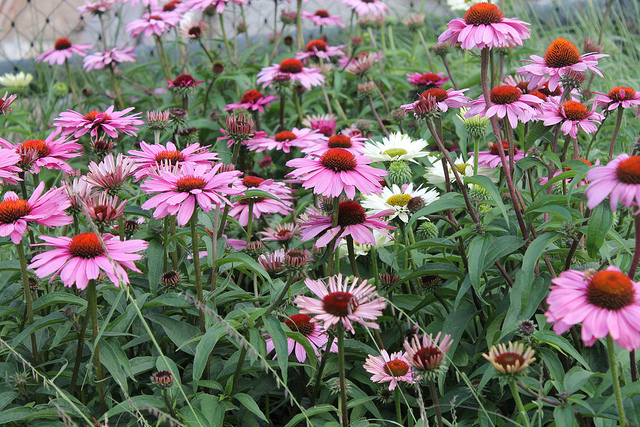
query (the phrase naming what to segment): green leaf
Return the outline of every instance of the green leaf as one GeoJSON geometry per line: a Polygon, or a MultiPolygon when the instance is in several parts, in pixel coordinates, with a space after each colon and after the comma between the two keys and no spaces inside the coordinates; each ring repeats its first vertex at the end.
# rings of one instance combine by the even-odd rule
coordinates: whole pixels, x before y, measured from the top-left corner
{"type": "Polygon", "coordinates": [[[127,373],[129,373],[132,380],[135,381],[131,372],[131,369],[128,358],[123,351],[118,345],[111,345],[108,340],[102,340],[99,345],[100,351],[100,361],[106,368],[116,382],[125,392],[129,393],[127,377],[127,373]]]}
{"type": "Polygon", "coordinates": [[[563,337],[558,335],[554,332],[550,331],[538,331],[533,336],[541,342],[545,343],[554,348],[566,354],[568,354],[574,358],[588,370],[590,370],[589,366],[585,360],[571,344],[570,342],[563,337]]]}
{"type": "Polygon", "coordinates": [[[80,305],[84,308],[86,308],[87,302],[85,299],[66,292],[54,292],[52,293],[43,295],[34,301],[33,306],[33,310],[37,311],[50,306],[54,304],[69,305],[80,305]]]}
{"type": "MultiPolygon", "coordinates": [[[[269,335],[273,342],[276,353],[276,359],[280,368],[283,380],[286,384],[288,376],[288,347],[286,334],[282,327],[282,322],[272,316],[267,317],[263,317],[265,326],[269,335]]],[[[313,357],[310,354],[309,357],[313,357]]]]}
{"type": "Polygon", "coordinates": [[[554,417],[555,423],[557,427],[573,427],[574,425],[578,425],[575,417],[573,408],[569,405],[564,405],[558,406],[554,409],[554,417]]]}
{"type": "Polygon", "coordinates": [[[147,249],[147,265],[148,271],[147,278],[150,290],[153,295],[157,294],[160,279],[164,269],[164,248],[161,242],[156,239],[149,240],[149,245],[147,249]]]}
{"type": "Polygon", "coordinates": [[[68,319],[60,312],[54,312],[42,318],[37,319],[33,324],[24,329],[21,333],[16,336],[12,342],[12,347],[15,347],[19,344],[26,338],[34,332],[52,325],[66,322],[68,319]]]}
{"type": "Polygon", "coordinates": [[[544,125],[542,121],[538,121],[529,129],[526,138],[526,143],[525,145],[530,147],[537,140],[547,133],[551,128],[544,125]]]}
{"type": "Polygon", "coordinates": [[[520,236],[506,235],[493,239],[487,250],[484,260],[485,264],[483,269],[487,269],[494,263],[504,256],[511,254],[518,250],[525,242],[520,236]]]}
{"type": "Polygon", "coordinates": [[[457,210],[466,206],[461,195],[456,193],[446,193],[439,199],[429,204],[429,205],[415,213],[408,222],[407,226],[410,228],[415,220],[427,215],[449,209],[457,210]]]}
{"type": "Polygon", "coordinates": [[[240,265],[234,267],[244,266],[253,272],[258,274],[264,277],[267,281],[272,282],[272,280],[267,272],[253,259],[247,255],[243,253],[236,252],[230,255],[224,257],[215,261],[216,266],[219,267],[228,263],[234,264],[236,263],[240,265]]]}
{"type": "Polygon", "coordinates": [[[574,366],[566,373],[563,381],[564,391],[569,394],[572,394],[581,389],[589,380],[595,374],[582,368],[578,366],[574,366]]]}
{"type": "Polygon", "coordinates": [[[307,360],[311,365],[314,370],[315,370],[318,361],[313,347],[310,343],[307,337],[300,333],[296,332],[286,331],[287,338],[295,340],[299,344],[303,346],[307,354],[307,360]]]}
{"type": "Polygon", "coordinates": [[[194,337],[200,334],[200,329],[187,323],[170,318],[160,314],[147,314],[145,317],[151,321],[161,326],[167,335],[178,348],[192,355],[195,355],[195,345],[191,342],[194,337]]]}
{"type": "Polygon", "coordinates": [[[293,427],[297,425],[304,420],[311,417],[331,411],[337,412],[337,410],[334,406],[330,405],[318,405],[308,409],[292,418],[290,422],[285,425],[285,427],[293,427]]]}
{"type": "Polygon", "coordinates": [[[492,239],[491,235],[487,235],[486,237],[482,236],[476,236],[469,245],[467,253],[468,255],[468,260],[469,270],[468,275],[472,287],[477,291],[480,289],[480,278],[484,270],[485,261],[484,260],[492,239]]]}
{"type": "Polygon", "coordinates": [[[601,203],[593,210],[587,226],[586,243],[586,248],[589,256],[593,258],[597,257],[600,249],[604,243],[605,238],[608,233],[610,228],[613,223],[613,214],[608,203],[601,203]]]}
{"type": "Polygon", "coordinates": [[[194,381],[198,381],[201,377],[204,371],[209,355],[218,341],[226,332],[226,330],[222,324],[215,324],[207,330],[199,342],[196,348],[194,361],[193,364],[193,377],[194,381]]]}
{"type": "Polygon", "coordinates": [[[244,393],[237,393],[232,396],[236,399],[246,408],[254,414],[263,420],[268,421],[266,417],[252,397],[244,393]]]}

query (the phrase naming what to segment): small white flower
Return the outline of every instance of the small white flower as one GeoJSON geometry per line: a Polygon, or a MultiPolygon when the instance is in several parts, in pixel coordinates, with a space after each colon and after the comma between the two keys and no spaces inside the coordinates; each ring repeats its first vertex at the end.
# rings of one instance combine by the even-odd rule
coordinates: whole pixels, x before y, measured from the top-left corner
{"type": "MultiPolygon", "coordinates": [[[[445,178],[444,169],[442,161],[435,158],[428,158],[433,167],[427,167],[424,176],[429,184],[439,184],[445,182],[445,178]]],[[[466,176],[472,176],[474,175],[473,171],[474,159],[471,155],[468,160],[464,161],[461,157],[456,159],[454,163],[458,172],[463,180],[466,176]]],[[[495,182],[495,179],[492,168],[479,165],[477,174],[488,176],[495,182]]],[[[455,176],[449,165],[447,169],[450,183],[456,182],[455,176]]]]}
{"type": "MultiPolygon", "coordinates": [[[[388,246],[393,244],[393,240],[386,235],[377,231],[378,230],[373,230],[373,234],[375,239],[375,248],[377,249],[388,246]]],[[[372,245],[365,244],[361,244],[354,241],[354,250],[355,256],[362,256],[367,255],[371,251],[372,245]]],[[[348,248],[346,239],[342,239],[342,240],[338,248],[340,256],[348,256],[348,248]]]]}
{"type": "Polygon", "coordinates": [[[13,88],[18,88],[27,87],[33,79],[33,75],[29,73],[20,72],[16,74],[7,73],[0,77],[0,85],[13,88]]]}
{"type": "Polygon", "coordinates": [[[408,206],[410,200],[417,197],[421,198],[424,206],[428,205],[439,198],[438,192],[434,189],[421,188],[413,189],[413,183],[409,183],[401,188],[395,184],[390,187],[384,187],[382,193],[379,195],[372,194],[363,199],[362,206],[374,213],[392,209],[396,212],[388,218],[391,219],[397,217],[402,221],[406,223],[410,217],[410,212],[408,206]]]}
{"type": "Polygon", "coordinates": [[[413,159],[420,157],[428,156],[428,152],[422,151],[428,144],[425,140],[419,139],[414,141],[407,135],[397,132],[389,135],[389,138],[383,138],[382,142],[378,142],[370,140],[365,143],[365,155],[375,162],[388,161],[396,161],[401,160],[417,162],[413,159]]]}

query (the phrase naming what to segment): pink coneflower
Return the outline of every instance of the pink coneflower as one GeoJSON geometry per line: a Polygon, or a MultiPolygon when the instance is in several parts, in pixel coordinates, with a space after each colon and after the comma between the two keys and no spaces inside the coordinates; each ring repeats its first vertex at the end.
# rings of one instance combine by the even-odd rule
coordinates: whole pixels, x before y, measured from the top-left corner
{"type": "Polygon", "coordinates": [[[625,87],[615,87],[606,94],[597,92],[593,92],[596,96],[593,102],[598,106],[603,106],[607,110],[611,111],[616,109],[620,106],[623,108],[635,107],[637,110],[640,103],[640,94],[631,88],[625,87]]]}
{"type": "Polygon", "coordinates": [[[374,329],[379,329],[379,325],[374,322],[382,314],[382,310],[386,307],[386,299],[377,296],[374,285],[368,284],[366,279],[359,283],[359,278],[354,278],[352,284],[349,278],[343,278],[342,274],[328,278],[328,289],[324,282],[320,280],[305,279],[305,283],[311,292],[317,296],[320,300],[303,296],[297,296],[293,303],[300,309],[300,313],[316,315],[312,322],[323,322],[323,330],[327,330],[339,322],[351,333],[355,333],[352,322],[356,322],[374,329]]]}
{"type": "Polygon", "coordinates": [[[397,352],[389,355],[386,350],[381,350],[381,356],[376,357],[371,355],[368,356],[364,365],[364,369],[368,372],[374,374],[371,378],[371,381],[379,383],[389,383],[389,390],[394,390],[400,381],[410,383],[414,383],[412,368],[407,361],[406,356],[403,352],[397,352]]]}
{"type": "Polygon", "coordinates": [[[255,220],[261,217],[262,214],[270,214],[279,213],[285,216],[291,212],[292,202],[291,189],[281,182],[276,182],[272,179],[266,180],[252,176],[247,176],[235,187],[244,192],[251,189],[260,190],[278,198],[279,200],[263,197],[253,197],[241,199],[234,203],[229,211],[229,215],[237,219],[241,226],[245,226],[248,224],[249,212],[249,202],[253,201],[253,219],[255,220]]]}
{"type": "Polygon", "coordinates": [[[74,221],[63,211],[71,205],[62,188],[53,188],[43,194],[45,183],[41,181],[29,199],[25,200],[18,197],[16,193],[11,191],[4,194],[4,198],[0,205],[0,236],[5,237],[9,236],[15,245],[20,243],[23,235],[28,228],[28,222],[34,222],[52,228],[58,226],[68,225],[74,221]]]}
{"type": "Polygon", "coordinates": [[[102,236],[89,232],[80,234],[72,238],[64,236],[60,237],[39,236],[45,243],[38,246],[48,246],[55,249],[36,254],[28,268],[33,270],[37,277],[42,278],[54,274],[51,281],[59,275],[65,286],[70,287],[74,285],[81,290],[85,289],[89,281],[97,279],[102,269],[117,288],[120,283],[129,284],[129,279],[125,268],[136,272],[140,272],[133,262],[141,259],[143,255],[134,253],[146,250],[148,243],[142,240],[133,240],[121,241],[108,233],[102,236]]]}
{"type": "Polygon", "coordinates": [[[510,124],[513,129],[517,128],[519,122],[525,123],[535,118],[538,112],[537,107],[541,105],[544,101],[535,95],[525,94],[517,87],[506,85],[493,88],[490,93],[491,106],[487,108],[484,97],[481,95],[478,99],[473,101],[469,104],[470,108],[465,117],[469,118],[477,115],[481,117],[490,117],[497,116],[502,119],[506,116],[510,124]]]}
{"type": "Polygon", "coordinates": [[[292,223],[276,223],[275,228],[265,228],[265,230],[259,233],[264,236],[263,241],[276,241],[285,244],[292,240],[295,236],[299,234],[299,225],[292,223]]]}
{"type": "Polygon", "coordinates": [[[243,0],[184,0],[180,5],[180,10],[184,11],[189,10],[194,10],[203,11],[208,8],[215,8],[216,13],[221,14],[224,10],[227,3],[232,2],[236,4],[243,5],[249,4],[243,0]]]}
{"type": "Polygon", "coordinates": [[[598,66],[598,59],[609,56],[593,52],[580,55],[578,48],[567,40],[563,38],[558,38],[551,43],[546,52],[544,58],[536,55],[531,55],[531,60],[524,60],[520,61],[531,63],[522,67],[517,70],[518,74],[531,77],[530,87],[536,84],[546,76],[549,77],[549,88],[552,92],[558,87],[560,80],[569,70],[582,73],[588,70],[602,77],[603,75],[598,66]]]}
{"type": "Polygon", "coordinates": [[[136,132],[139,126],[145,123],[140,119],[141,113],[136,113],[126,117],[126,114],[135,109],[132,106],[121,111],[114,111],[113,105],[103,112],[95,110],[85,115],[72,110],[60,113],[59,117],[55,119],[56,126],[62,128],[63,135],[73,134],[74,137],[79,137],[89,132],[91,137],[95,137],[102,133],[114,138],[118,138],[118,132],[122,132],[128,135],[137,136],[136,132]]]}
{"type": "Polygon", "coordinates": [[[289,153],[292,147],[304,148],[316,143],[325,139],[323,135],[317,131],[305,128],[301,129],[294,128],[290,131],[282,131],[271,137],[263,137],[257,138],[247,141],[247,145],[250,150],[260,152],[267,150],[277,150],[289,153]]]}
{"type": "Polygon", "coordinates": [[[471,100],[463,94],[467,89],[458,90],[450,89],[446,90],[438,88],[431,88],[422,93],[419,100],[409,104],[402,105],[401,108],[406,112],[415,110],[415,107],[423,101],[432,98],[435,102],[435,106],[445,113],[450,108],[459,108],[467,105],[467,103],[471,100]]]}
{"type": "Polygon", "coordinates": [[[100,52],[94,53],[85,57],[83,60],[83,68],[88,71],[104,68],[108,66],[114,66],[117,64],[124,62],[135,62],[136,54],[133,53],[135,47],[129,47],[122,49],[114,48],[100,52]]]}
{"type": "MultiPolygon", "coordinates": [[[[499,148],[496,142],[488,142],[490,149],[489,151],[480,151],[478,154],[478,165],[488,167],[493,169],[499,166],[503,166],[499,153],[499,148]]],[[[513,161],[515,162],[524,158],[526,154],[514,146],[514,154],[513,161]]],[[[502,141],[505,156],[507,161],[509,161],[509,150],[507,141],[502,141]]],[[[468,153],[469,157],[475,154],[473,153],[468,153]]],[[[506,165],[507,169],[508,165],[506,165]]]]}
{"type": "Polygon", "coordinates": [[[619,202],[628,207],[635,206],[640,206],[640,156],[630,156],[627,154],[621,154],[606,165],[590,169],[587,175],[587,179],[590,183],[585,192],[588,199],[587,207],[592,210],[608,196],[610,196],[610,206],[612,211],[616,211],[619,202]]]}
{"type": "Polygon", "coordinates": [[[100,193],[84,200],[83,201],[84,212],[95,222],[102,226],[108,223],[116,220],[123,215],[126,204],[126,200],[120,201],[117,196],[110,196],[106,193],[100,193]]]}
{"type": "Polygon", "coordinates": [[[337,248],[341,240],[347,236],[351,236],[356,243],[363,244],[375,245],[376,241],[373,232],[375,230],[388,237],[391,238],[385,230],[395,230],[395,227],[387,225],[388,222],[378,219],[396,213],[393,209],[385,210],[369,216],[359,202],[352,201],[346,201],[339,204],[338,215],[338,226],[332,229],[332,222],[333,214],[327,215],[310,213],[308,222],[301,224],[301,237],[302,241],[307,241],[312,239],[321,233],[325,232],[315,243],[316,247],[323,247],[329,244],[335,237],[335,247],[337,248]]]}
{"type": "Polygon", "coordinates": [[[68,137],[58,137],[61,133],[60,129],[56,129],[44,140],[28,140],[19,144],[13,145],[0,138],[0,145],[8,149],[13,149],[21,158],[19,165],[25,170],[35,174],[39,173],[41,167],[48,169],[57,169],[69,174],[73,174],[73,169],[66,161],[81,155],[82,146],[74,140],[69,140],[68,137]]]}
{"type": "Polygon", "coordinates": [[[408,77],[407,81],[414,86],[418,87],[422,91],[424,91],[433,88],[442,88],[442,85],[448,81],[449,77],[444,76],[443,72],[435,74],[427,72],[423,73],[418,72],[413,74],[407,73],[406,76],[408,77]]]}
{"type": "Polygon", "coordinates": [[[286,165],[295,169],[287,175],[301,180],[304,189],[313,188],[313,193],[331,197],[338,197],[344,191],[348,198],[353,199],[357,189],[363,194],[371,194],[381,191],[380,179],[387,175],[386,171],[368,166],[372,162],[369,158],[362,156],[355,156],[347,150],[339,148],[327,150],[322,156],[313,155],[288,161],[286,165]]]}
{"type": "Polygon", "coordinates": [[[174,87],[178,88],[189,87],[196,87],[205,81],[197,81],[194,77],[189,74],[183,74],[185,73],[179,75],[172,81],[165,78],[164,80],[168,83],[168,87],[174,87]]]}
{"type": "Polygon", "coordinates": [[[414,335],[404,342],[404,346],[406,353],[406,361],[418,371],[425,373],[436,371],[442,367],[452,342],[450,334],[443,335],[440,331],[434,338],[432,334],[424,334],[421,341],[419,336],[414,335]]]}
{"type": "Polygon", "coordinates": [[[317,40],[313,40],[308,43],[304,51],[295,53],[295,58],[302,61],[305,61],[309,58],[319,58],[330,61],[331,57],[336,56],[342,57],[345,55],[342,49],[346,46],[345,45],[335,46],[329,46],[322,38],[317,40]]]}
{"type": "Polygon", "coordinates": [[[158,193],[142,205],[142,209],[148,210],[155,207],[153,217],[157,219],[170,215],[177,215],[177,222],[179,226],[184,226],[191,219],[197,203],[203,210],[207,212],[213,209],[214,205],[231,204],[226,196],[240,195],[242,191],[237,188],[228,186],[242,173],[238,171],[234,171],[218,173],[223,164],[216,164],[210,169],[203,165],[196,165],[192,163],[184,163],[171,169],[160,169],[156,175],[150,175],[146,181],[142,184],[141,189],[149,194],[158,193]]]}
{"type": "Polygon", "coordinates": [[[142,18],[133,21],[128,24],[126,28],[126,32],[129,32],[131,37],[134,37],[144,32],[144,37],[149,37],[153,34],[159,37],[164,33],[175,27],[180,22],[181,16],[173,12],[156,11],[152,14],[148,12],[144,14],[142,18]]]}
{"type": "Polygon", "coordinates": [[[84,16],[87,12],[95,15],[100,15],[110,11],[115,4],[116,0],[99,0],[95,2],[90,2],[89,0],[85,0],[83,5],[76,8],[80,14],[80,16],[84,16]]]}
{"type": "Polygon", "coordinates": [[[342,0],[343,4],[356,12],[360,16],[372,15],[375,16],[383,16],[387,14],[389,10],[388,6],[384,3],[379,0],[342,0]]]}
{"type": "Polygon", "coordinates": [[[538,119],[543,121],[544,126],[551,126],[562,122],[561,129],[564,135],[569,135],[574,138],[577,138],[578,127],[589,134],[597,131],[597,126],[604,117],[602,114],[595,112],[595,104],[590,111],[583,103],[572,101],[566,101],[561,105],[556,101],[551,98],[548,102],[542,105],[543,111],[538,115],[538,119]]]}
{"type": "Polygon", "coordinates": [[[316,26],[332,26],[336,25],[344,28],[347,26],[342,21],[339,15],[334,16],[330,15],[328,11],[320,9],[313,13],[302,11],[301,14],[302,18],[306,19],[312,22],[316,26]]]}
{"type": "Polygon", "coordinates": [[[198,143],[193,144],[186,147],[182,150],[178,150],[174,143],[169,142],[164,146],[160,144],[151,145],[141,140],[140,145],[141,151],[131,150],[127,153],[136,161],[137,170],[134,175],[136,181],[148,177],[159,166],[169,164],[173,166],[179,163],[188,162],[201,165],[210,166],[212,161],[219,160],[217,153],[213,153],[208,150],[210,146],[201,147],[198,143]]]}
{"type": "Polygon", "coordinates": [[[385,55],[381,52],[362,52],[353,59],[351,61],[346,57],[338,61],[338,66],[345,67],[345,71],[360,77],[365,76],[372,66],[380,61],[385,55]]]}
{"type": "Polygon", "coordinates": [[[489,361],[496,370],[505,375],[517,375],[523,373],[536,359],[533,355],[535,353],[533,349],[525,346],[522,342],[516,343],[510,342],[508,347],[503,343],[491,347],[489,354],[483,354],[483,357],[489,361]]]}
{"type": "Polygon", "coordinates": [[[284,263],[284,259],[285,253],[284,249],[281,249],[271,253],[264,253],[259,256],[257,261],[264,270],[269,273],[273,275],[277,275],[283,272],[285,268],[284,263]]]}
{"type": "Polygon", "coordinates": [[[88,184],[106,191],[112,195],[116,195],[127,178],[133,174],[136,168],[135,160],[120,153],[115,158],[112,152],[108,155],[98,164],[92,161],[88,167],[90,172],[85,177],[88,184]]]}
{"type": "Polygon", "coordinates": [[[75,177],[71,182],[67,181],[63,181],[63,187],[70,203],[69,212],[73,213],[74,215],[82,211],[84,207],[83,202],[90,197],[93,187],[92,185],[88,183],[84,177],[79,178],[75,177]]]}
{"type": "Polygon", "coordinates": [[[9,95],[8,92],[4,92],[6,93],[0,99],[0,115],[5,115],[9,112],[13,111],[10,105],[17,99],[17,95],[15,94],[9,95]]]}
{"type": "Polygon", "coordinates": [[[271,102],[278,100],[277,96],[269,95],[265,95],[254,89],[249,89],[242,97],[240,103],[230,103],[225,107],[224,111],[229,111],[237,109],[244,109],[254,111],[259,111],[260,113],[264,113],[264,108],[269,106],[271,102]]]}
{"type": "Polygon", "coordinates": [[[130,5],[133,6],[138,5],[136,4],[140,3],[145,7],[154,7],[158,6],[158,0],[121,0],[122,3],[125,3],[130,2],[130,5]]]}
{"type": "Polygon", "coordinates": [[[189,16],[184,18],[180,24],[180,32],[182,36],[193,41],[199,39],[204,36],[207,29],[207,26],[205,22],[201,20],[196,20],[194,16],[189,16]]]}
{"type": "Polygon", "coordinates": [[[312,115],[308,116],[302,120],[302,125],[304,126],[318,131],[327,137],[329,137],[334,134],[338,117],[332,114],[326,114],[322,115],[312,115]]]}
{"type": "Polygon", "coordinates": [[[288,76],[291,81],[297,81],[308,90],[311,90],[312,86],[318,86],[323,84],[325,80],[325,76],[321,74],[320,70],[316,68],[306,68],[303,63],[297,59],[285,59],[279,64],[273,64],[272,66],[263,68],[257,75],[258,78],[257,83],[263,85],[263,87],[269,87],[274,81],[274,77],[283,75],[288,76]]]}
{"type": "MultiPolygon", "coordinates": [[[[5,184],[16,185],[21,178],[17,174],[23,170],[17,166],[21,161],[21,156],[13,149],[6,149],[2,148],[0,151],[0,180],[5,184]]],[[[1,137],[0,142],[4,141],[1,137]]]]}
{"type": "Polygon", "coordinates": [[[325,138],[320,139],[306,146],[302,151],[307,154],[314,154],[319,156],[322,155],[330,149],[337,148],[345,149],[355,156],[364,154],[364,143],[365,139],[359,134],[353,134],[351,137],[344,134],[337,134],[339,135],[334,135],[327,139],[325,138]]]}
{"type": "Polygon", "coordinates": [[[497,6],[487,3],[479,3],[470,7],[462,18],[456,18],[448,23],[448,29],[439,36],[438,45],[448,41],[452,45],[460,43],[462,49],[471,50],[475,47],[482,49],[486,47],[491,49],[501,47],[511,47],[523,44],[523,40],[530,37],[530,31],[527,27],[529,23],[516,19],[505,18],[497,6]]]}
{"type": "Polygon", "coordinates": [[[554,322],[553,329],[558,335],[566,332],[571,326],[582,323],[581,336],[587,346],[592,346],[597,339],[604,338],[608,335],[620,346],[628,350],[640,349],[640,284],[631,280],[615,266],[610,266],[605,270],[596,272],[592,270],[587,272],[572,270],[562,272],[560,276],[551,280],[553,284],[547,300],[549,308],[545,314],[548,322],[554,322]]]}
{"type": "MultiPolygon", "coordinates": [[[[320,358],[322,349],[326,346],[328,339],[326,335],[317,323],[312,322],[312,318],[308,315],[299,313],[289,316],[284,322],[292,332],[298,332],[307,338],[313,349],[316,357],[320,358]]],[[[288,355],[295,351],[296,358],[300,363],[304,363],[307,357],[306,351],[303,346],[292,338],[287,338],[288,350],[288,355]]],[[[271,338],[265,338],[267,354],[273,351],[275,347],[271,338]]],[[[337,352],[338,350],[336,343],[332,341],[331,352],[337,352]]]]}
{"type": "Polygon", "coordinates": [[[67,37],[56,40],[54,45],[54,49],[47,51],[36,57],[36,62],[46,61],[51,65],[57,64],[61,65],[75,54],[82,56],[85,56],[88,50],[91,49],[91,45],[86,44],[78,45],[73,45],[67,37]]]}

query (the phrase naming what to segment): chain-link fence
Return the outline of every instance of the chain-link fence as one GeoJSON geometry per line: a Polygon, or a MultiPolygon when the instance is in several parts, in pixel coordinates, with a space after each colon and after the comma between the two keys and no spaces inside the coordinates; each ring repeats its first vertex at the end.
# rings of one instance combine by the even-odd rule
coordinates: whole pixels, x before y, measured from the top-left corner
{"type": "MultiPolygon", "coordinates": [[[[56,39],[67,36],[75,43],[86,43],[99,46],[102,35],[101,25],[98,18],[90,14],[81,17],[76,7],[84,4],[84,0],[0,0],[0,70],[10,71],[22,68],[20,61],[33,58],[38,54],[52,47],[56,39]]],[[[243,11],[246,19],[249,35],[259,40],[274,33],[274,18],[278,31],[281,29],[280,14],[282,10],[295,10],[295,2],[267,0],[253,0],[243,11]],[[277,13],[274,17],[274,4],[277,4],[277,13]]],[[[140,37],[135,40],[130,40],[124,30],[126,24],[142,16],[144,9],[140,3],[134,8],[127,4],[117,6],[115,14],[109,14],[104,24],[108,41],[112,46],[151,45],[153,40],[140,37]]],[[[312,0],[303,3],[304,10],[313,12],[318,9],[327,9],[333,15],[340,15],[347,24],[352,12],[338,0],[325,1],[312,0]]],[[[387,0],[391,10],[390,17],[401,18],[410,14],[414,7],[412,0],[387,0]]],[[[227,33],[232,33],[235,26],[243,20],[240,8],[230,2],[224,14],[227,33]]],[[[425,9],[428,13],[446,13],[445,7],[430,3],[425,9]]],[[[214,31],[218,31],[219,21],[216,19],[211,21],[214,31]]],[[[306,28],[314,28],[311,24],[305,23],[306,28]]]]}

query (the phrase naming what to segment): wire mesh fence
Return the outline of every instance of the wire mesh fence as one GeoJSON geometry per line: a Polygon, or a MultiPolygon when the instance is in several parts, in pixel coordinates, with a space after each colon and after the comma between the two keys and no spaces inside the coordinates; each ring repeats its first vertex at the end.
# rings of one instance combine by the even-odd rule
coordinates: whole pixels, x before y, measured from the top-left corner
{"type": "MultiPolygon", "coordinates": [[[[106,18],[104,32],[98,18],[90,14],[81,16],[76,7],[84,4],[84,0],[0,0],[0,63],[4,63],[2,69],[12,68],[18,71],[21,60],[30,59],[53,46],[55,40],[61,37],[68,37],[75,43],[86,43],[98,46],[104,33],[112,46],[119,45],[150,45],[154,42],[141,36],[131,41],[124,31],[127,23],[142,16],[144,9],[141,4],[132,7],[128,4],[119,4],[115,13],[106,18]]],[[[279,0],[253,0],[242,10],[234,4],[224,13],[226,30],[229,34],[242,20],[242,11],[246,21],[249,35],[259,40],[274,34],[274,24],[280,30],[280,15],[283,10],[295,11],[295,3],[279,0]],[[274,4],[277,8],[277,12],[274,16],[274,4]]],[[[329,9],[332,15],[340,15],[344,21],[348,21],[352,11],[338,1],[324,1],[312,0],[302,4],[305,10],[313,12],[318,9],[329,9]]],[[[390,0],[391,17],[401,19],[415,10],[413,2],[409,0],[390,0]]],[[[446,13],[446,8],[435,3],[425,8],[430,13],[446,13]]],[[[217,19],[211,21],[215,31],[219,31],[217,19]]],[[[305,23],[307,29],[313,28],[313,24],[305,23]]]]}

